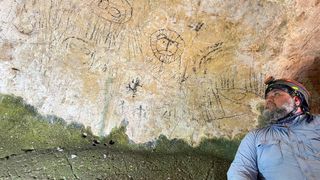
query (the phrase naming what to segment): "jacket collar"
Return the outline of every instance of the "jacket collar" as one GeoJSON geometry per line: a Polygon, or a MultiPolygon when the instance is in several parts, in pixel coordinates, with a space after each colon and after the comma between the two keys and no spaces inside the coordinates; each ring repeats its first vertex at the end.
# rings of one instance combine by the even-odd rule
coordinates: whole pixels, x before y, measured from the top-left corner
{"type": "Polygon", "coordinates": [[[271,123],[271,125],[287,126],[290,126],[297,123],[306,118],[307,115],[303,113],[298,113],[300,114],[296,114],[283,119],[281,119],[275,122],[271,123]]]}

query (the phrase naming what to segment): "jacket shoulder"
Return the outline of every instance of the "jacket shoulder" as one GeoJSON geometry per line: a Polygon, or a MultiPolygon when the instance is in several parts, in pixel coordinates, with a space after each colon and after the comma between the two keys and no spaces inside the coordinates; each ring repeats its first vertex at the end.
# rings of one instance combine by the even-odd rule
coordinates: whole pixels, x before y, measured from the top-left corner
{"type": "Polygon", "coordinates": [[[320,126],[320,115],[318,114],[314,115],[312,115],[312,119],[313,118],[311,122],[313,125],[320,126]]]}
{"type": "Polygon", "coordinates": [[[268,131],[269,127],[265,127],[261,128],[257,128],[252,130],[247,133],[244,139],[247,140],[249,140],[255,142],[260,141],[261,137],[265,136],[266,132],[268,131]]]}
{"type": "Polygon", "coordinates": [[[319,122],[320,118],[320,114],[314,114],[316,115],[312,115],[315,120],[316,118],[319,122]]]}
{"type": "Polygon", "coordinates": [[[259,128],[254,129],[249,132],[251,134],[255,136],[258,136],[264,134],[268,131],[269,131],[271,127],[272,126],[268,125],[267,126],[259,128]]]}
{"type": "Polygon", "coordinates": [[[254,142],[255,146],[257,146],[262,143],[269,141],[274,141],[277,136],[278,132],[277,130],[272,127],[273,126],[268,125],[268,126],[260,128],[257,128],[252,130],[247,134],[245,139],[250,140],[253,142],[254,142]]]}

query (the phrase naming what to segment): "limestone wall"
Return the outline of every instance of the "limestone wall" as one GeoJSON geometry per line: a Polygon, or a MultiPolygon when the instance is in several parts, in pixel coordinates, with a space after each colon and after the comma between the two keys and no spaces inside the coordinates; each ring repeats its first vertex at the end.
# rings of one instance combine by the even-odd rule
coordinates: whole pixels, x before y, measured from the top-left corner
{"type": "MultiPolygon", "coordinates": [[[[244,1],[232,0],[228,1],[212,0],[159,0],[155,1],[145,0],[89,0],[47,0],[1,0],[0,7],[0,92],[20,96],[38,109],[40,113],[55,115],[63,118],[68,122],[76,121],[90,127],[96,135],[107,135],[115,126],[126,125],[129,138],[138,143],[150,141],[162,134],[170,138],[181,138],[193,145],[198,144],[202,138],[221,137],[233,137],[254,127],[257,123],[258,108],[263,96],[264,86],[263,81],[266,75],[293,75],[284,69],[294,64],[290,60],[296,50],[292,44],[298,38],[305,40],[305,45],[301,44],[295,48],[308,47],[309,59],[303,58],[304,62],[315,62],[316,48],[308,42],[318,42],[313,39],[319,28],[315,23],[319,7],[316,1],[297,1],[254,0],[244,1]]],[[[320,90],[313,83],[309,83],[315,92],[320,90]]],[[[302,63],[295,66],[296,71],[306,64],[302,63]]],[[[295,56],[295,61],[301,61],[295,56]]]]}

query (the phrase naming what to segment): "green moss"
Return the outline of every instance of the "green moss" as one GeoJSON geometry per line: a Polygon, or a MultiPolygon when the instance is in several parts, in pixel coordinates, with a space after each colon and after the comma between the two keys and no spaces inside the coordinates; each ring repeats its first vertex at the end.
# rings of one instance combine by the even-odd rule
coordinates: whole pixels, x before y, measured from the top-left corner
{"type": "Polygon", "coordinates": [[[179,153],[182,154],[198,154],[209,155],[219,157],[228,160],[228,161],[233,159],[241,140],[243,135],[235,138],[231,140],[224,138],[220,138],[206,139],[202,140],[200,144],[196,147],[191,147],[188,143],[181,139],[169,139],[165,136],[161,135],[154,141],[142,144],[131,143],[126,133],[126,128],[122,126],[118,127],[112,129],[111,133],[101,141],[109,146],[113,146],[118,148],[137,151],[150,151],[158,153],[167,154],[179,153]]]}
{"type": "Polygon", "coordinates": [[[130,147],[129,140],[129,138],[126,133],[126,127],[122,126],[118,127],[114,127],[111,131],[111,132],[107,137],[103,137],[102,140],[105,144],[113,145],[117,147],[130,147]]]}
{"type": "Polygon", "coordinates": [[[161,134],[157,140],[156,140],[155,144],[154,151],[158,152],[167,153],[181,153],[192,152],[193,148],[187,143],[183,140],[179,139],[175,139],[169,140],[166,136],[162,135],[161,134]]]}
{"type": "Polygon", "coordinates": [[[239,145],[241,141],[241,138],[238,138],[231,140],[223,138],[215,138],[211,139],[206,139],[202,140],[198,147],[195,148],[195,151],[204,154],[210,154],[219,157],[229,160],[233,160],[234,157],[239,145]]]}
{"type": "Polygon", "coordinates": [[[179,139],[175,139],[169,140],[166,136],[162,135],[160,135],[158,139],[154,142],[153,141],[153,146],[148,145],[148,150],[151,150],[155,152],[164,153],[168,153],[197,154],[208,155],[212,156],[219,157],[228,161],[234,160],[233,159],[235,154],[243,136],[241,136],[231,140],[225,138],[221,138],[203,139],[200,144],[196,147],[193,147],[183,140],[179,139]]]}
{"type": "Polygon", "coordinates": [[[122,126],[113,128],[110,134],[105,137],[101,137],[98,143],[92,143],[99,138],[94,136],[93,136],[89,128],[86,129],[83,125],[76,122],[68,124],[61,118],[52,115],[46,116],[42,116],[38,114],[35,108],[25,103],[22,98],[6,95],[0,95],[0,135],[1,139],[0,144],[0,158],[11,154],[15,154],[28,149],[47,149],[60,147],[63,148],[71,148],[95,145],[103,145],[133,151],[146,151],[160,153],[164,154],[173,153],[188,154],[192,153],[216,156],[228,160],[232,160],[239,144],[241,137],[236,138],[232,140],[221,138],[205,139],[196,147],[191,147],[186,141],[179,139],[169,139],[165,136],[161,135],[154,141],[143,144],[136,144],[130,140],[126,133],[126,127],[122,126]],[[84,138],[81,134],[85,132],[89,135],[84,138]]]}
{"type": "Polygon", "coordinates": [[[71,148],[84,146],[90,144],[90,138],[83,138],[81,133],[86,132],[89,134],[83,127],[79,128],[72,124],[67,127],[64,120],[55,116],[48,116],[44,117],[38,114],[35,108],[25,103],[21,97],[18,97],[0,94],[0,135],[1,139],[0,144],[0,158],[12,154],[18,154],[26,150],[58,148],[56,147],[67,148],[71,148]]]}

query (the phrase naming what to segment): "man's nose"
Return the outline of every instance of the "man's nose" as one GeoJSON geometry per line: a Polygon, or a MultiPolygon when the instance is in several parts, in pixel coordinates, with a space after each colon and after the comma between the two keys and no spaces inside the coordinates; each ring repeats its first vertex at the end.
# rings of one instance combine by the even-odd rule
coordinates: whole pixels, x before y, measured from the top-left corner
{"type": "Polygon", "coordinates": [[[274,100],[274,96],[268,96],[265,101],[267,103],[275,101],[274,100]]]}
{"type": "Polygon", "coordinates": [[[275,96],[274,95],[270,93],[270,94],[267,95],[266,100],[270,99],[271,100],[272,99],[273,100],[275,96]]]}

